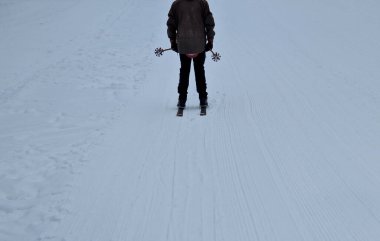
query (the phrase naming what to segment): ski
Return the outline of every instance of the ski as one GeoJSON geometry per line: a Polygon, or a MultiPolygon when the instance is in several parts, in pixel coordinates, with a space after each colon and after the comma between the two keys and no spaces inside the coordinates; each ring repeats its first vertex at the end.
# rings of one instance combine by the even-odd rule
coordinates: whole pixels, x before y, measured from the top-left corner
{"type": "Polygon", "coordinates": [[[183,112],[184,108],[180,107],[179,107],[177,111],[177,112],[176,116],[181,117],[183,116],[183,112]]]}
{"type": "Polygon", "coordinates": [[[207,106],[201,106],[200,109],[201,107],[200,114],[201,116],[205,116],[206,114],[206,112],[207,106]]]}

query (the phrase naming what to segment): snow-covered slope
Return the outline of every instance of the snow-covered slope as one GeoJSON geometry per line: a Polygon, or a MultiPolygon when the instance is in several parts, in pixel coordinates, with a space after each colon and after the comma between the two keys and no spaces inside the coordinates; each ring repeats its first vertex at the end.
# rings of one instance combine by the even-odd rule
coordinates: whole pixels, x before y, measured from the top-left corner
{"type": "Polygon", "coordinates": [[[380,236],[380,111],[380,33],[380,3],[373,0],[344,0],[317,1],[275,0],[209,1],[217,23],[215,49],[222,53],[222,61],[214,64],[209,57],[206,64],[210,108],[207,116],[200,118],[194,80],[190,84],[188,106],[182,118],[175,117],[176,92],[179,63],[177,54],[167,52],[160,58],[153,56],[154,47],[168,45],[165,23],[171,1],[136,0],[0,1],[0,241],[50,240],[65,241],[127,240],[136,241],[160,240],[315,241],[377,241],[380,236]]]}

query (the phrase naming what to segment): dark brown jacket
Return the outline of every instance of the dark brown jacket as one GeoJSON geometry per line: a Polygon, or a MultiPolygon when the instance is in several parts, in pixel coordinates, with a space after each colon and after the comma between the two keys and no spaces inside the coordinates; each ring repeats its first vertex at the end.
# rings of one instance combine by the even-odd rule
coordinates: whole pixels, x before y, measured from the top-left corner
{"type": "Polygon", "coordinates": [[[182,54],[199,53],[203,52],[205,50],[206,40],[212,41],[215,35],[214,29],[215,25],[213,16],[209,8],[208,2],[205,0],[175,0],[172,5],[168,15],[167,27],[168,27],[167,31],[168,37],[172,40],[176,40],[178,45],[178,52],[182,54]]]}

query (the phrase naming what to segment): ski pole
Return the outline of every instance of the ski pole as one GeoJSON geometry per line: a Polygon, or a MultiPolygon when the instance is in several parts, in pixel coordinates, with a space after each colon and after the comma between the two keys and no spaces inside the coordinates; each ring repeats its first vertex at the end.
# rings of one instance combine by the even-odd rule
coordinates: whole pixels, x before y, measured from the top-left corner
{"type": "MultiPolygon", "coordinates": [[[[157,57],[161,57],[162,56],[164,52],[171,50],[173,49],[170,48],[164,49],[160,47],[155,49],[155,54],[157,57]]],[[[212,54],[212,59],[215,63],[216,62],[220,61],[221,57],[221,56],[218,52],[214,52],[211,50],[210,50],[212,54]]]]}

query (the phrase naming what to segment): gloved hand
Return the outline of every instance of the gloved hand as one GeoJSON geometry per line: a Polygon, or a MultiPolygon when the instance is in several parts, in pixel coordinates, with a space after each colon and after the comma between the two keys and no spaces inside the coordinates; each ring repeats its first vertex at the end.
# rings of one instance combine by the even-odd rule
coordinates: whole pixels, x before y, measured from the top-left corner
{"type": "Polygon", "coordinates": [[[171,49],[176,52],[178,53],[178,46],[175,39],[172,39],[170,40],[171,44],[171,49]]]}
{"type": "Polygon", "coordinates": [[[205,51],[207,52],[213,49],[213,40],[208,40],[208,41],[206,45],[205,51]]]}

